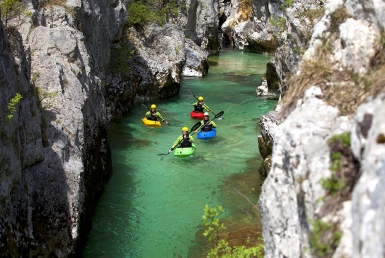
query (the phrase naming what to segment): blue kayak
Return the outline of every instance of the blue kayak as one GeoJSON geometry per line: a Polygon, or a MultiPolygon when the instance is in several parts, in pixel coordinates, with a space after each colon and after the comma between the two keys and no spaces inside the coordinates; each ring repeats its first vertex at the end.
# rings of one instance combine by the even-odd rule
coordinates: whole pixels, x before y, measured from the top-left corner
{"type": "Polygon", "coordinates": [[[216,135],[216,128],[212,128],[212,131],[199,131],[197,135],[198,140],[199,139],[203,139],[202,140],[214,138],[216,135]]]}

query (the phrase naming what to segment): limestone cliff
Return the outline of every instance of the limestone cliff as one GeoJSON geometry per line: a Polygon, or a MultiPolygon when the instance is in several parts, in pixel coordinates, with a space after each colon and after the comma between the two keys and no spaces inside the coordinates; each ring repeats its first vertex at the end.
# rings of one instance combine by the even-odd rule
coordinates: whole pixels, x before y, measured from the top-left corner
{"type": "Polygon", "coordinates": [[[216,49],[215,42],[216,1],[207,1],[210,8],[194,5],[186,18],[171,17],[164,27],[153,24],[137,29],[127,26],[127,6],[131,1],[70,0],[66,1],[9,1],[15,5],[8,9],[3,9],[0,24],[0,204],[0,257],[69,257],[78,255],[91,227],[91,218],[96,202],[112,172],[110,151],[107,136],[107,124],[114,115],[124,114],[138,101],[174,96],[179,90],[181,76],[203,76],[208,71],[207,58],[209,48],[216,49]],[[186,38],[185,27],[177,27],[179,21],[183,26],[196,17],[203,17],[189,26],[189,35],[195,35],[190,39],[186,38]],[[18,92],[23,98],[16,106],[15,112],[9,110],[8,105],[18,92]],[[6,119],[9,114],[14,115],[7,124],[6,119]]]}
{"type": "Polygon", "coordinates": [[[259,203],[261,208],[266,257],[384,257],[384,243],[382,234],[385,223],[382,214],[385,202],[382,196],[385,158],[384,132],[385,128],[384,112],[385,102],[383,75],[384,55],[383,33],[384,29],[385,3],[381,1],[369,1],[331,0],[325,2],[325,11],[319,22],[315,24],[308,47],[298,67],[297,73],[291,75],[283,95],[281,109],[283,120],[270,131],[274,144],[272,149],[271,168],[264,183],[259,203]]]}
{"type": "Polygon", "coordinates": [[[6,114],[8,101],[18,92],[23,97],[10,123],[0,122],[1,138],[1,171],[0,252],[3,257],[27,257],[49,256],[62,257],[73,255],[84,240],[91,225],[90,220],[97,198],[101,193],[112,171],[111,160],[106,131],[106,110],[102,108],[105,102],[101,77],[109,59],[109,43],[119,30],[119,21],[114,19],[99,21],[98,14],[110,18],[123,7],[118,4],[114,6],[95,1],[80,5],[63,7],[44,2],[27,4],[20,17],[14,16],[7,20],[7,27],[0,23],[2,53],[1,64],[2,98],[1,96],[2,115],[6,114]],[[77,26],[92,27],[84,33],[76,29],[77,26]],[[70,13],[71,8],[76,11],[77,17],[70,13]]]}

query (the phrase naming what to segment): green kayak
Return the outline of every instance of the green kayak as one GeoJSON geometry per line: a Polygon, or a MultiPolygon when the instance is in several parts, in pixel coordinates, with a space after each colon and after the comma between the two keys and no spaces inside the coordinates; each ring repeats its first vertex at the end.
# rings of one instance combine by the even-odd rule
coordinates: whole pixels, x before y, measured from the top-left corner
{"type": "Polygon", "coordinates": [[[196,150],[196,146],[192,143],[192,146],[190,147],[185,147],[175,148],[174,153],[174,155],[181,158],[184,157],[188,157],[192,155],[195,151],[196,150]]]}

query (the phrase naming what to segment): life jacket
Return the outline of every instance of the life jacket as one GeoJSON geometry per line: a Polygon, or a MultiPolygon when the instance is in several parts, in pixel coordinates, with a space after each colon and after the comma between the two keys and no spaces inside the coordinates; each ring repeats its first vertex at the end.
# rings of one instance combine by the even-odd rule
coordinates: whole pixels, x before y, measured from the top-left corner
{"type": "Polygon", "coordinates": [[[211,122],[210,124],[207,123],[211,120],[203,120],[204,124],[205,125],[201,127],[201,131],[206,131],[204,132],[211,131],[212,131],[212,126],[211,122]]]}
{"type": "Polygon", "coordinates": [[[201,112],[205,111],[204,110],[202,104],[201,105],[198,101],[196,105],[194,105],[194,111],[201,112]]]}
{"type": "Polygon", "coordinates": [[[150,111],[151,116],[148,118],[147,117],[148,120],[157,121],[158,119],[157,120],[156,110],[154,113],[150,111]]]}
{"type": "Polygon", "coordinates": [[[192,145],[190,141],[190,139],[188,135],[187,134],[187,138],[184,138],[182,135],[183,139],[180,145],[182,147],[191,147],[192,145]]]}

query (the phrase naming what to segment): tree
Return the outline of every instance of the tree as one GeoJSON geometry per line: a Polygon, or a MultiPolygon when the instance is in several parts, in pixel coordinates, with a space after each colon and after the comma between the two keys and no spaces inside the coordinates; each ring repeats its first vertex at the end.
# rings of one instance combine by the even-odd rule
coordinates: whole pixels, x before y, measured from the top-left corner
{"type": "Polygon", "coordinates": [[[21,9],[21,2],[18,0],[2,0],[4,1],[0,2],[0,19],[3,19],[4,16],[5,26],[6,28],[7,26],[8,19],[20,13],[21,9]]]}

